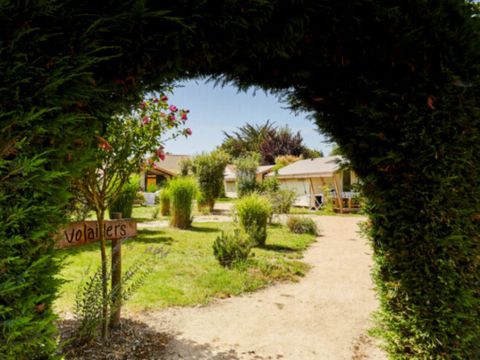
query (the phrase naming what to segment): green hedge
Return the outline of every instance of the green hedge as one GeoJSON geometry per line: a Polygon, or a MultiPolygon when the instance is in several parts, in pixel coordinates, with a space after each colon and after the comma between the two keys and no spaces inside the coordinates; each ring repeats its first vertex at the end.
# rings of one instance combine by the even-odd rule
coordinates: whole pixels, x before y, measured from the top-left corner
{"type": "Polygon", "coordinates": [[[143,94],[176,79],[191,76],[220,76],[243,89],[255,85],[289,99],[293,109],[310,111],[320,129],[339,145],[362,180],[370,223],[367,231],[374,249],[376,283],[381,304],[379,328],[392,359],[479,359],[480,329],[480,222],[474,218],[480,214],[480,129],[480,53],[478,5],[459,0],[433,2],[425,0],[387,2],[358,0],[348,2],[275,0],[256,2],[140,2],[125,0],[105,3],[67,0],[20,3],[4,2],[0,5],[0,70],[0,275],[0,356],[25,359],[54,357],[55,349],[52,303],[57,287],[54,275],[58,266],[52,255],[52,234],[64,222],[70,179],[80,173],[90,159],[88,149],[98,145],[96,135],[101,135],[110,116],[129,109],[143,94]]]}

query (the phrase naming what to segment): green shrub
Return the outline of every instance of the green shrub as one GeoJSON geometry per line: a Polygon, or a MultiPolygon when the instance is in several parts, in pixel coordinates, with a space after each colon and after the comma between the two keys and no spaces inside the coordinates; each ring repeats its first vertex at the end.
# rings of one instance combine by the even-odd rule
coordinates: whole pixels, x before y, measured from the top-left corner
{"type": "Polygon", "coordinates": [[[272,214],[288,214],[297,196],[295,190],[289,189],[281,189],[274,192],[270,192],[266,194],[266,195],[270,202],[272,207],[272,214]]]}
{"type": "Polygon", "coordinates": [[[234,162],[236,175],[236,188],[238,197],[242,197],[252,193],[257,189],[256,174],[257,169],[259,165],[259,157],[256,153],[239,158],[234,162]]]}
{"type": "Polygon", "coordinates": [[[168,190],[170,194],[170,204],[171,220],[170,222],[171,226],[183,229],[187,228],[190,226],[192,219],[192,204],[197,192],[197,185],[194,179],[187,177],[179,177],[181,178],[176,178],[169,181],[168,190]]]}
{"type": "Polygon", "coordinates": [[[254,244],[261,246],[265,244],[267,235],[267,224],[272,212],[271,206],[266,198],[254,193],[238,200],[235,207],[241,228],[247,233],[254,244]]]}
{"type": "Polygon", "coordinates": [[[160,214],[163,216],[169,216],[170,214],[170,193],[168,187],[164,187],[160,192],[159,196],[158,194],[159,200],[160,214]]]}
{"type": "Polygon", "coordinates": [[[295,216],[290,216],[287,221],[287,226],[291,232],[299,234],[304,234],[306,233],[316,235],[318,232],[318,230],[315,222],[310,218],[295,216]]]}
{"type": "Polygon", "coordinates": [[[275,177],[269,177],[264,180],[258,186],[258,188],[260,192],[265,194],[267,193],[271,193],[279,190],[280,188],[280,184],[277,178],[275,177]]]}
{"type": "Polygon", "coordinates": [[[204,210],[207,206],[207,201],[203,193],[199,191],[196,198],[197,206],[199,212],[205,211],[204,210]]]}
{"type": "Polygon", "coordinates": [[[252,244],[248,236],[239,229],[236,229],[233,234],[225,234],[223,231],[221,235],[217,237],[213,245],[213,253],[222,266],[229,267],[237,263],[243,262],[247,260],[251,250],[252,244]]]}
{"type": "Polygon", "coordinates": [[[332,197],[330,189],[326,184],[322,189],[323,197],[322,210],[326,211],[324,212],[329,212],[334,213],[335,203],[334,205],[335,200],[336,199],[332,197]]]}
{"type": "Polygon", "coordinates": [[[195,157],[193,161],[192,170],[198,182],[199,187],[199,191],[201,194],[201,202],[197,203],[203,208],[207,208],[210,213],[213,209],[215,204],[215,200],[219,197],[224,187],[224,172],[229,160],[229,155],[219,149],[210,153],[204,153],[195,157]]]}
{"type": "MultiPolygon", "coordinates": [[[[66,347],[68,347],[70,342],[74,345],[83,344],[94,339],[100,335],[100,331],[102,320],[102,274],[100,265],[92,275],[88,268],[77,289],[73,314],[76,321],[76,328],[70,341],[67,341],[66,347]]],[[[112,288],[111,283],[108,289],[107,296],[110,316],[117,310],[120,305],[130,299],[133,294],[143,285],[148,275],[152,270],[152,264],[168,255],[161,249],[155,249],[149,248],[137,259],[133,263],[125,272],[121,279],[120,286],[112,288]],[[114,300],[120,298],[120,303],[114,300]]],[[[106,277],[110,277],[111,272],[108,272],[106,277]]]]}
{"type": "Polygon", "coordinates": [[[138,184],[133,182],[127,182],[123,187],[120,193],[116,199],[110,204],[109,209],[109,214],[112,219],[112,213],[117,212],[122,213],[122,218],[131,218],[132,214],[133,205],[137,197],[138,184]]]}

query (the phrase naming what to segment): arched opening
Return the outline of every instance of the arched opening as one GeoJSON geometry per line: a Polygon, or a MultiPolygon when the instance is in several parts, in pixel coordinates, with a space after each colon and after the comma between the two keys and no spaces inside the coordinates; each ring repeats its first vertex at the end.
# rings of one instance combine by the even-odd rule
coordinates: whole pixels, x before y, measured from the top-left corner
{"type": "Polygon", "coordinates": [[[370,219],[368,229],[376,259],[375,277],[382,308],[380,319],[391,357],[477,358],[479,353],[479,228],[480,196],[478,156],[479,152],[478,66],[479,32],[475,3],[454,0],[434,3],[423,1],[386,3],[359,1],[348,3],[333,1],[276,1],[219,4],[187,1],[163,4],[126,1],[104,4],[89,2],[38,3],[25,6],[5,4],[1,7],[2,56],[0,173],[1,257],[0,317],[5,341],[0,342],[0,351],[20,357],[47,357],[54,352],[51,302],[58,282],[53,278],[58,266],[53,259],[51,233],[63,220],[63,208],[68,197],[67,182],[87,161],[93,135],[114,113],[138,100],[141,94],[176,79],[204,76],[222,77],[243,88],[254,84],[289,97],[292,107],[316,112],[316,123],[339,144],[363,182],[370,219]]]}

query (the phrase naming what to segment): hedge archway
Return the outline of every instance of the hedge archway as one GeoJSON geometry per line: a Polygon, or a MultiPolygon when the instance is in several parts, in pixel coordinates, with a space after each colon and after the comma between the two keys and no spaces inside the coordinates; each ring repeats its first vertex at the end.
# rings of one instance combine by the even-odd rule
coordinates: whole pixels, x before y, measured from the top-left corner
{"type": "Polygon", "coordinates": [[[1,34],[0,133],[0,358],[54,358],[55,346],[52,305],[58,284],[50,234],[63,222],[69,179],[87,164],[94,136],[113,114],[137,102],[145,91],[156,89],[175,79],[211,76],[234,82],[241,88],[256,85],[288,97],[292,107],[314,111],[316,123],[338,143],[363,181],[370,219],[367,231],[372,241],[376,266],[374,275],[382,308],[379,321],[391,358],[458,359],[480,358],[480,248],[479,233],[480,195],[479,28],[475,6],[460,0],[379,2],[368,0],[345,1],[321,0],[277,0],[224,2],[183,0],[166,3],[128,0],[104,2],[66,0],[21,3],[5,2],[0,5],[1,34]]]}

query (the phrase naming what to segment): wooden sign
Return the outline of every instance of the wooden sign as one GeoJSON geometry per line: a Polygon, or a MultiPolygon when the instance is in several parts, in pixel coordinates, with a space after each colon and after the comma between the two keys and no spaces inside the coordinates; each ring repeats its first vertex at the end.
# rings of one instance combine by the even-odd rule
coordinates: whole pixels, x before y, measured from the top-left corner
{"type": "MultiPolygon", "coordinates": [[[[81,221],[71,223],[61,230],[57,236],[58,238],[56,246],[58,248],[65,248],[77,246],[99,241],[99,229],[97,221],[81,221]]],[[[120,220],[105,220],[104,229],[105,239],[110,240],[123,239],[136,236],[137,234],[137,225],[135,220],[127,219],[122,219],[120,220]]]]}

